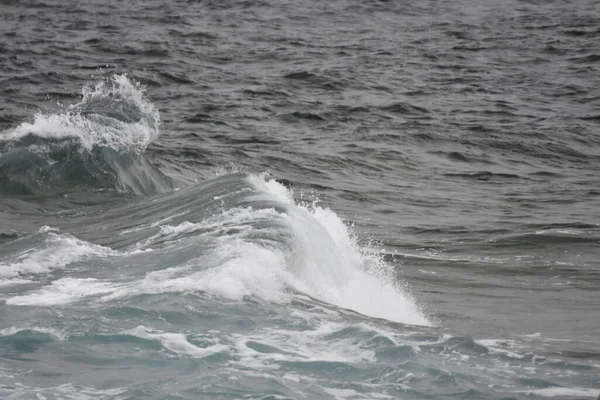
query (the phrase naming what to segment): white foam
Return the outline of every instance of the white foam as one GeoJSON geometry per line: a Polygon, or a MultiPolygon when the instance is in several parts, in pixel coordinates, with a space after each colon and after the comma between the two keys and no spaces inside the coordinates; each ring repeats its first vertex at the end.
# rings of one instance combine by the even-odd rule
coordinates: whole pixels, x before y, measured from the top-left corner
{"type": "Polygon", "coordinates": [[[486,339],[481,339],[479,340],[475,340],[475,343],[479,344],[486,347],[490,353],[495,354],[500,354],[512,358],[519,359],[523,359],[525,356],[512,351],[506,349],[506,347],[514,347],[515,343],[513,340],[486,339]]]}
{"type": "Polygon", "coordinates": [[[258,176],[251,175],[250,179],[253,184],[259,187],[263,187],[268,193],[284,204],[291,205],[295,205],[292,191],[286,188],[275,180],[268,178],[267,174],[262,174],[258,176]]]}
{"type": "Polygon", "coordinates": [[[202,226],[202,224],[196,224],[192,223],[186,221],[176,226],[167,225],[163,226],[160,226],[160,233],[159,231],[160,236],[166,236],[183,233],[195,230],[202,226]]]}
{"type": "Polygon", "coordinates": [[[285,269],[285,257],[281,252],[273,251],[256,244],[237,238],[228,237],[219,244],[216,258],[210,259],[196,259],[186,265],[148,273],[143,280],[131,286],[124,287],[105,297],[105,300],[145,293],[184,292],[191,292],[204,291],[231,300],[241,300],[246,296],[255,295],[269,301],[278,302],[286,302],[290,300],[290,296],[285,290],[285,282],[291,279],[285,269]],[[191,273],[190,272],[202,266],[206,269],[191,273]],[[213,267],[207,267],[206,263],[213,267]]]}
{"type": "Polygon", "coordinates": [[[373,398],[386,399],[394,399],[395,397],[384,394],[378,393],[368,393],[368,398],[364,393],[360,393],[352,389],[327,388],[322,389],[327,393],[333,396],[336,400],[357,399],[373,398]]]}
{"type": "Polygon", "coordinates": [[[26,326],[20,327],[12,326],[8,328],[0,329],[0,336],[11,336],[24,331],[33,331],[50,335],[62,341],[66,340],[65,339],[65,334],[62,332],[53,328],[46,327],[30,326],[26,326]]]}
{"type": "Polygon", "coordinates": [[[0,384],[0,392],[9,395],[5,398],[13,398],[17,399],[24,398],[32,398],[31,395],[35,392],[35,398],[39,400],[57,399],[82,400],[124,400],[131,397],[123,395],[128,391],[124,388],[99,389],[91,387],[81,386],[68,383],[53,387],[40,388],[27,386],[17,382],[13,387],[0,384]]]}
{"type": "Polygon", "coordinates": [[[376,361],[374,351],[362,347],[361,339],[356,337],[344,338],[331,338],[330,336],[343,329],[348,325],[329,322],[324,322],[312,330],[302,330],[266,329],[255,334],[234,335],[236,354],[240,357],[239,364],[247,368],[271,370],[279,368],[278,362],[328,362],[351,363],[368,363],[376,361]],[[251,343],[257,343],[271,349],[267,352],[263,352],[253,349],[251,343]]]}
{"type": "Polygon", "coordinates": [[[7,263],[0,263],[0,284],[5,285],[13,283],[25,283],[24,276],[44,274],[56,269],[62,269],[73,263],[94,255],[105,256],[115,254],[112,249],[82,241],[73,236],[66,234],[59,234],[57,229],[44,226],[37,233],[45,236],[39,248],[30,249],[19,253],[14,261],[7,263]]]}
{"type": "Polygon", "coordinates": [[[158,340],[167,349],[176,354],[190,356],[194,358],[204,358],[214,354],[227,351],[230,349],[228,346],[220,344],[215,344],[206,348],[202,348],[194,345],[189,342],[185,334],[179,333],[173,333],[165,332],[149,329],[143,326],[139,326],[136,328],[123,332],[143,339],[158,340]]]}
{"type": "Polygon", "coordinates": [[[585,397],[590,399],[594,399],[600,396],[600,390],[596,389],[584,388],[574,388],[554,387],[549,388],[537,389],[531,389],[514,392],[517,393],[521,393],[531,395],[536,395],[544,397],[569,397],[567,398],[585,397]]]}
{"type": "Polygon", "coordinates": [[[83,147],[89,150],[96,145],[109,147],[120,150],[122,149],[133,150],[141,152],[158,136],[158,127],[160,123],[160,115],[154,105],[145,98],[144,89],[141,85],[131,82],[126,75],[114,75],[107,81],[103,81],[93,86],[85,86],[82,90],[82,101],[59,114],[44,114],[39,112],[35,115],[33,123],[23,123],[6,135],[1,136],[0,140],[14,140],[22,138],[31,134],[39,137],[56,139],[71,138],[77,138],[83,147]],[[80,109],[95,102],[124,103],[130,107],[136,109],[140,119],[135,122],[127,122],[108,116],[103,116],[99,114],[85,115],[80,113],[80,109]]]}
{"type": "Polygon", "coordinates": [[[272,209],[261,209],[255,210],[251,208],[232,208],[224,211],[220,214],[210,217],[200,222],[194,223],[188,221],[184,221],[178,225],[163,225],[159,227],[159,232],[147,239],[137,245],[137,248],[144,248],[150,246],[155,243],[158,238],[162,243],[170,241],[177,241],[179,237],[201,230],[208,236],[220,237],[224,230],[230,230],[233,228],[238,232],[237,235],[229,235],[233,238],[243,236],[252,229],[248,224],[260,218],[269,218],[276,217],[280,214],[272,209]]]}
{"type": "Polygon", "coordinates": [[[31,293],[23,295],[11,297],[6,300],[6,304],[11,305],[34,306],[40,306],[61,305],[71,303],[87,297],[109,293],[115,290],[115,286],[92,278],[77,279],[79,278],[64,278],[54,281],[49,285],[31,293]]]}

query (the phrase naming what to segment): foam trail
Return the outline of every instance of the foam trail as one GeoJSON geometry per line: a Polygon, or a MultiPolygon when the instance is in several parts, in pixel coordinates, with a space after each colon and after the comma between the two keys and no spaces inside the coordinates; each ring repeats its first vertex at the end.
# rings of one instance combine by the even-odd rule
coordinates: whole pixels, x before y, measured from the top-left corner
{"type": "Polygon", "coordinates": [[[600,391],[596,389],[584,388],[575,388],[553,387],[548,388],[538,389],[522,390],[515,393],[530,395],[535,395],[545,397],[557,397],[580,398],[588,398],[592,400],[600,397],[600,391]]]}
{"type": "Polygon", "coordinates": [[[6,299],[6,304],[10,305],[33,306],[48,306],[69,304],[87,297],[105,294],[115,290],[111,285],[93,278],[63,278],[57,280],[33,293],[13,297],[6,299]]]}
{"type": "Polygon", "coordinates": [[[66,334],[56,329],[47,327],[31,326],[25,326],[21,327],[11,326],[12,327],[0,329],[0,336],[11,336],[26,332],[35,332],[48,335],[54,337],[59,340],[64,341],[66,338],[66,334]]]}
{"type": "Polygon", "coordinates": [[[188,341],[186,335],[182,333],[174,333],[155,331],[139,325],[137,328],[123,332],[143,339],[160,341],[163,347],[176,354],[190,356],[194,358],[204,358],[220,352],[225,352],[229,350],[229,347],[221,344],[216,344],[206,348],[202,348],[194,345],[188,341]]]}

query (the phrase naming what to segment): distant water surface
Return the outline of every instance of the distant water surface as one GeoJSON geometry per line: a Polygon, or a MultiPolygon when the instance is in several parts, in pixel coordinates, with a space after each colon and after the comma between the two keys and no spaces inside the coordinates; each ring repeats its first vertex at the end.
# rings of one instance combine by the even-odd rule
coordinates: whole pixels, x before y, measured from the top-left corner
{"type": "Polygon", "coordinates": [[[600,393],[600,9],[597,1],[293,1],[196,1],[142,2],[0,1],[0,397],[8,399],[558,399],[595,399],[600,393]]]}

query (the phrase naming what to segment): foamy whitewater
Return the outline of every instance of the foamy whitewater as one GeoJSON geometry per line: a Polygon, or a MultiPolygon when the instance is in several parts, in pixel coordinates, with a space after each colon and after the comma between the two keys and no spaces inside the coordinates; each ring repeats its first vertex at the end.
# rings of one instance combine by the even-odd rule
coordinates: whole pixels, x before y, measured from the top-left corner
{"type": "Polygon", "coordinates": [[[113,75],[109,80],[100,82],[94,85],[87,85],[82,88],[82,100],[78,103],[69,106],[65,112],[58,114],[46,114],[39,112],[35,114],[33,123],[23,123],[9,133],[2,136],[0,140],[15,142],[31,136],[48,140],[70,139],[89,151],[96,147],[107,147],[116,150],[129,150],[137,152],[143,152],[150,142],[158,137],[158,128],[160,124],[160,114],[153,104],[143,97],[143,88],[138,84],[133,83],[124,75],[113,75]]]}
{"type": "MultiPolygon", "coordinates": [[[[348,229],[333,211],[315,206],[299,206],[295,204],[291,192],[275,181],[252,175],[235,175],[246,188],[225,196],[242,195],[246,200],[259,205],[263,202],[274,203],[282,209],[245,207],[230,208],[195,223],[186,220],[177,225],[153,225],[157,233],[121,252],[82,241],[68,234],[63,235],[49,227],[43,227],[29,240],[42,242],[41,249],[21,251],[14,262],[0,265],[4,285],[9,285],[11,279],[21,279],[49,273],[57,269],[78,269],[76,265],[96,259],[101,263],[113,262],[113,258],[147,257],[147,252],[190,253],[190,257],[180,265],[148,271],[142,279],[131,282],[100,280],[94,278],[76,279],[68,277],[55,280],[29,294],[6,298],[6,304],[48,306],[67,303],[103,294],[102,300],[118,297],[167,292],[203,292],[233,300],[242,300],[249,295],[271,302],[290,302],[297,293],[370,316],[399,322],[426,325],[430,323],[398,282],[394,281],[392,268],[376,256],[364,254],[350,235],[348,229]],[[280,242],[276,237],[281,231],[290,236],[280,242]]],[[[217,196],[212,200],[224,200],[217,196]]]]}
{"type": "Polygon", "coordinates": [[[590,399],[600,396],[598,170],[598,8],[595,2],[484,2],[480,3],[355,1],[304,2],[65,2],[44,0],[3,3],[0,15],[0,353],[0,398],[21,400],[374,399],[590,399]]]}

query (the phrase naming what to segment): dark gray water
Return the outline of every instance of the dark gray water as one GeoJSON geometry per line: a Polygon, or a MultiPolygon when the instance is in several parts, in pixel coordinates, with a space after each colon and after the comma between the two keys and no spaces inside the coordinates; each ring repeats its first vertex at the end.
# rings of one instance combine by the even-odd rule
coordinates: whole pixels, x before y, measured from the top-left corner
{"type": "Polygon", "coordinates": [[[600,393],[600,65],[600,7],[596,0],[568,1],[260,1],[80,2],[74,1],[0,1],[0,397],[10,399],[521,399],[595,399],[600,393]]]}

